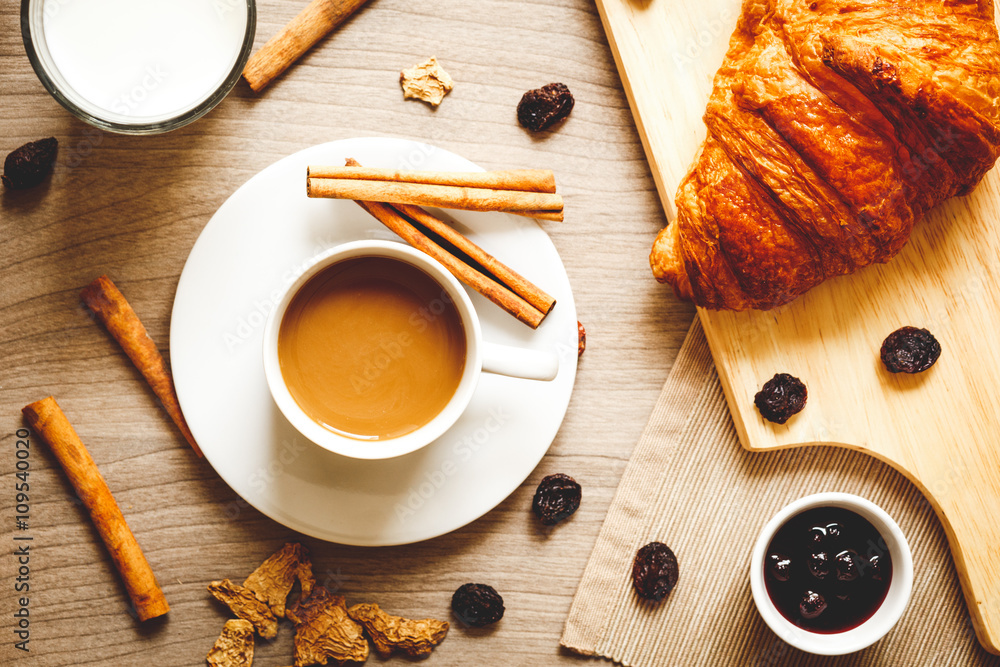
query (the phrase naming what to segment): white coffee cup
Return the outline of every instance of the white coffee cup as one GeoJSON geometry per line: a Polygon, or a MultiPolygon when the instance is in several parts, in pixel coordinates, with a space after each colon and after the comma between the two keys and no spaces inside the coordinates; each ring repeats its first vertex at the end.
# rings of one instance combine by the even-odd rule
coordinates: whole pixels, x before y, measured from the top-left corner
{"type": "Polygon", "coordinates": [[[285,292],[276,306],[268,315],[263,334],[263,360],[266,379],[273,398],[279,409],[289,422],[308,439],[324,448],[341,455],[362,459],[380,459],[396,457],[418,450],[443,435],[458,419],[471,401],[482,372],[486,372],[532,380],[548,381],[555,378],[560,367],[557,354],[495,344],[483,340],[481,324],[469,296],[459,282],[443,265],[423,252],[398,242],[373,240],[345,243],[318,255],[285,292]],[[448,295],[460,316],[466,336],[466,361],[457,389],[445,407],[425,425],[399,437],[376,440],[360,440],[331,431],[308,416],[293,398],[282,375],[278,354],[278,333],[285,313],[293,297],[308,280],[331,265],[356,257],[384,257],[403,261],[421,270],[435,280],[448,295]]]}

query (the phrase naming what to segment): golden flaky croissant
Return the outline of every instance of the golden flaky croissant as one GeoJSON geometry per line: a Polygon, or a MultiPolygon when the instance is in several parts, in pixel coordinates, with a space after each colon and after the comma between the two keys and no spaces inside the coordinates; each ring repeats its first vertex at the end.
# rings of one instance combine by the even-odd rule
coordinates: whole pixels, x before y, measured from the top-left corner
{"type": "Polygon", "coordinates": [[[906,243],[913,224],[942,199],[969,193],[996,161],[1000,147],[1000,49],[991,0],[746,0],[704,116],[709,134],[676,196],[677,218],[657,236],[650,259],[656,279],[671,284],[678,295],[711,309],[767,309],[786,303],[824,280],[893,257],[906,243]]]}

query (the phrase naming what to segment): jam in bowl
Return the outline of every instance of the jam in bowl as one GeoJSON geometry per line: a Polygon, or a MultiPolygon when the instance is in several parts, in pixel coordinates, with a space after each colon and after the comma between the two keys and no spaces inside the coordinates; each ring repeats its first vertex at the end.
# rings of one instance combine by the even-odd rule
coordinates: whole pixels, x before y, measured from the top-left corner
{"type": "Polygon", "coordinates": [[[906,540],[896,523],[880,508],[860,497],[841,493],[824,493],[803,498],[785,507],[763,529],[753,552],[751,566],[751,588],[755,602],[765,622],[786,642],[808,652],[826,655],[847,654],[869,646],[887,633],[903,613],[909,598],[912,585],[912,560],[906,540]]]}

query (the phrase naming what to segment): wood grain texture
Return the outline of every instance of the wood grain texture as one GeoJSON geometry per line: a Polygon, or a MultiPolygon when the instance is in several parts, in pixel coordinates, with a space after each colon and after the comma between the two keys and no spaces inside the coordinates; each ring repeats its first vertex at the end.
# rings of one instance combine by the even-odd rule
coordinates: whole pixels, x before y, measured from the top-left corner
{"type": "MultiPolygon", "coordinates": [[[[580,658],[558,650],[558,641],[575,589],[617,484],[695,311],[651,281],[646,261],[649,246],[665,220],[595,8],[583,0],[420,2],[377,0],[367,4],[257,97],[242,82],[218,108],[189,127],[155,138],[103,134],[75,120],[44,92],[24,55],[18,23],[18,3],[0,3],[0,154],[47,135],[61,140],[57,168],[52,180],[35,191],[0,196],[0,475],[0,665],[199,665],[230,615],[204,589],[209,581],[225,577],[241,580],[285,541],[302,539],[312,551],[319,582],[357,602],[377,602],[390,613],[449,620],[450,593],[470,580],[491,583],[504,594],[508,614],[494,630],[467,631],[455,626],[427,665],[581,664],[580,658]],[[514,494],[485,517],[454,533],[421,544],[375,549],[344,547],[301,537],[250,509],[189,449],[127,358],[77,299],[80,289],[103,272],[116,282],[168,359],[169,319],[178,277],[195,239],[219,205],[253,174],[290,153],[329,140],[374,135],[412,138],[442,146],[489,168],[553,168],[566,208],[566,222],[545,224],[567,268],[588,339],[566,420],[546,459],[514,494]],[[53,393],[92,453],[172,605],[169,616],[140,626],[127,612],[127,597],[97,535],[45,447],[31,448],[31,654],[23,655],[11,645],[16,569],[13,552],[15,433],[22,425],[20,407],[53,393]],[[534,137],[516,124],[515,107],[523,91],[554,81],[564,81],[577,97],[576,109],[561,127],[534,137]],[[539,478],[554,471],[573,475],[584,485],[584,503],[573,519],[549,532],[537,528],[529,506],[539,478]],[[437,111],[401,96],[399,70],[436,55],[457,83],[437,111]]],[[[302,1],[259,0],[257,48],[301,10],[302,1]]],[[[274,642],[259,642],[255,656],[258,665],[290,664],[292,632],[285,624],[274,642]]],[[[398,656],[386,664],[413,664],[398,656]]]]}
{"type": "MultiPolygon", "coordinates": [[[[742,444],[754,450],[832,443],[867,452],[899,469],[925,493],[945,527],[979,640],[987,650],[1000,654],[1000,526],[990,518],[1000,515],[1000,452],[996,445],[1000,422],[1000,354],[1000,173],[994,169],[971,196],[951,200],[932,211],[916,228],[909,244],[894,261],[825,283],[789,305],[771,311],[742,313],[699,311],[742,444]],[[936,366],[922,375],[899,377],[884,371],[877,354],[886,335],[905,324],[930,328],[946,351],[936,366]],[[805,411],[782,427],[765,422],[753,406],[753,395],[775,372],[788,372],[803,379],[811,393],[805,411]]],[[[669,211],[673,194],[706,133],[700,118],[711,90],[711,77],[721,62],[739,12],[739,0],[689,0],[669,3],[598,0],[626,84],[664,205],[669,211]]]]}

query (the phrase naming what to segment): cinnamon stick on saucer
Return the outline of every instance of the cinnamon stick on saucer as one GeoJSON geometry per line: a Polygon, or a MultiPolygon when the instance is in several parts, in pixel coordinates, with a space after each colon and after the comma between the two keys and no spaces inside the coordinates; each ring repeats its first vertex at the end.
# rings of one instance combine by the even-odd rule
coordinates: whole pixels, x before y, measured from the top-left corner
{"type": "MultiPolygon", "coordinates": [[[[400,205],[394,206],[379,202],[356,200],[359,205],[415,248],[421,250],[439,261],[457,278],[535,330],[554,306],[555,299],[505,265],[494,258],[481,248],[442,221],[416,206],[400,205]],[[493,274],[498,280],[485,274],[454,255],[427,236],[417,227],[418,223],[443,238],[493,274]]],[[[360,168],[359,162],[349,157],[346,162],[348,168],[360,168]]]]}
{"type": "Polygon", "coordinates": [[[447,241],[485,268],[503,284],[537,309],[544,315],[548,314],[555,305],[556,299],[501,262],[449,225],[418,206],[398,204],[393,207],[405,216],[447,241]]]}
{"type": "Polygon", "coordinates": [[[394,207],[384,203],[364,201],[355,202],[414,247],[426,253],[440,262],[457,278],[532,328],[537,328],[546,315],[504,286],[460,260],[422,233],[394,207]]]}
{"type": "Polygon", "coordinates": [[[160,353],[133,309],[119,290],[107,276],[101,275],[81,291],[81,298],[116,340],[136,367],[142,374],[179,430],[198,456],[203,456],[182,414],[172,380],[160,353]]]}
{"type": "Polygon", "coordinates": [[[536,217],[549,213],[560,218],[564,203],[558,194],[414,183],[374,181],[351,179],[307,178],[307,195],[314,198],[335,198],[374,201],[393,204],[408,204],[477,211],[498,211],[536,217]]]}
{"type": "Polygon", "coordinates": [[[563,199],[555,191],[554,178],[550,170],[519,170],[480,172],[401,171],[355,167],[342,167],[310,166],[307,170],[307,196],[317,198],[338,198],[478,211],[499,211],[541,219],[563,221],[563,199]]]}
{"type": "Polygon", "coordinates": [[[300,13],[248,60],[242,75],[254,92],[259,92],[284,71],[325,35],[335,28],[368,0],[312,0],[300,13]]]}
{"type": "Polygon", "coordinates": [[[164,615],[169,611],[169,606],[142,551],[135,539],[106,483],[91,456],[54,398],[50,396],[24,407],[22,412],[29,425],[49,446],[87,510],[120,575],[140,621],[164,615]]]}
{"type": "Polygon", "coordinates": [[[551,193],[556,192],[554,174],[551,170],[533,169],[500,170],[480,172],[452,172],[421,170],[402,171],[390,169],[347,166],[308,166],[307,171],[307,178],[326,178],[417,183],[502,190],[519,190],[528,192],[551,193]]]}

